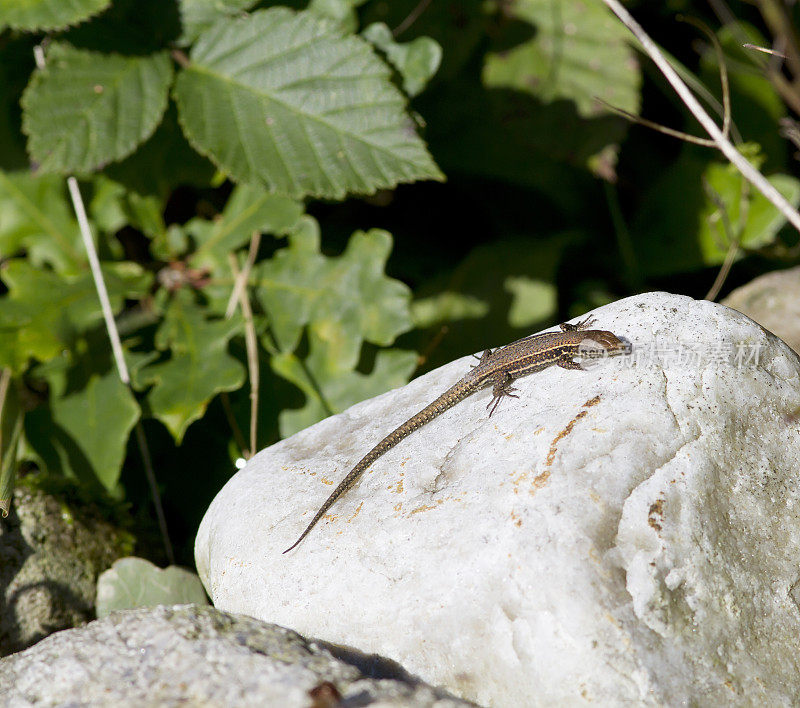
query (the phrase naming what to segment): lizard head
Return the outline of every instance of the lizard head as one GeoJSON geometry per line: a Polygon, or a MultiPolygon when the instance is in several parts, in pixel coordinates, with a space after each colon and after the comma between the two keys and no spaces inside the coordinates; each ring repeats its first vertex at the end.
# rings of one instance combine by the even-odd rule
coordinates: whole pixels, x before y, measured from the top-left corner
{"type": "Polygon", "coordinates": [[[583,336],[579,346],[579,356],[585,358],[600,358],[630,352],[630,344],[622,340],[610,331],[596,330],[589,330],[581,333],[583,336]]]}

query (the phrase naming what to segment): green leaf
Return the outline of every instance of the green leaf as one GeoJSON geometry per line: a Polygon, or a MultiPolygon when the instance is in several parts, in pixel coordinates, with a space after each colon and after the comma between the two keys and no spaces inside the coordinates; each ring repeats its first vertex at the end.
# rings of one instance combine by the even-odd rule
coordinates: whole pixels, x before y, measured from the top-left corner
{"type": "Polygon", "coordinates": [[[513,327],[524,328],[538,324],[553,316],[558,307],[557,297],[558,293],[555,283],[531,278],[526,276],[511,276],[505,279],[504,287],[513,297],[508,316],[509,324],[513,327]]]}
{"type": "MultiPolygon", "coordinates": [[[[152,239],[154,243],[166,238],[167,228],[162,215],[164,204],[160,197],[153,195],[144,196],[128,190],[121,184],[110,179],[101,173],[93,178],[94,191],[89,206],[89,212],[100,229],[111,235],[126,225],[137,229],[152,239]]],[[[118,243],[116,239],[105,239],[104,246],[110,250],[118,243]]],[[[119,254],[114,250],[114,257],[122,258],[123,254],[121,248],[119,254]]]]}
{"type": "Polygon", "coordinates": [[[79,23],[100,12],[110,5],[111,0],[71,0],[67,3],[63,0],[0,0],[0,29],[6,26],[25,31],[44,31],[60,29],[79,23]]]}
{"type": "Polygon", "coordinates": [[[192,266],[221,269],[228,275],[230,271],[226,255],[248,243],[254,231],[279,235],[284,233],[295,224],[303,212],[303,205],[283,195],[270,193],[261,188],[240,184],[232,192],[220,217],[212,222],[197,218],[186,224],[186,231],[195,238],[196,248],[191,258],[192,266]]]}
{"type": "Polygon", "coordinates": [[[156,334],[156,347],[162,351],[170,350],[171,354],[169,360],[144,367],[135,376],[135,384],[139,387],[155,384],[147,397],[150,413],[165,424],[179,445],[190,424],[203,416],[209,402],[218,392],[236,390],[244,382],[244,370],[240,362],[227,352],[228,342],[241,328],[241,321],[234,318],[227,321],[206,319],[204,311],[192,302],[190,293],[179,291],[170,303],[163,321],[156,334]]]}
{"type": "Polygon", "coordinates": [[[154,132],[165,111],[172,74],[172,67],[168,53],[160,52],[147,57],[110,55],[75,49],[69,45],[61,43],[50,46],[45,69],[37,69],[23,95],[23,130],[29,136],[28,148],[31,158],[42,172],[88,172],[125,157],[154,132]]]}
{"type": "Polygon", "coordinates": [[[179,5],[181,20],[183,31],[179,41],[180,46],[190,45],[204,32],[220,19],[237,15],[257,4],[258,0],[180,0],[179,5]]]}
{"type": "Polygon", "coordinates": [[[424,7],[424,12],[418,13],[419,0],[393,0],[389,2],[371,2],[366,4],[360,13],[365,26],[377,22],[383,22],[396,31],[401,30],[401,36],[408,34],[431,37],[441,46],[448,48],[442,58],[442,66],[438,76],[447,84],[458,76],[474,73],[473,69],[465,66],[483,53],[481,46],[496,32],[497,23],[492,19],[496,15],[497,3],[467,2],[431,2],[424,7]]]}
{"type": "Polygon", "coordinates": [[[388,68],[374,55],[368,43],[358,37],[341,35],[332,24],[308,12],[295,13],[285,8],[272,8],[247,17],[220,21],[200,37],[191,54],[192,65],[180,72],[174,90],[181,123],[192,145],[238,181],[253,183],[296,197],[343,198],[347,192],[368,193],[403,182],[443,178],[415,131],[410,117],[405,112],[405,98],[390,82],[388,68]]]}
{"type": "Polygon", "coordinates": [[[557,2],[544,2],[540,0],[517,0],[507,8],[511,16],[534,25],[537,30],[533,38],[506,51],[487,54],[482,80],[487,87],[513,89],[534,95],[545,103],[566,99],[575,103],[581,116],[592,117],[608,111],[594,99],[600,98],[631,113],[638,114],[640,104],[639,89],[641,81],[638,63],[628,44],[628,32],[602,3],[579,0],[561,0],[557,2]]]}
{"type": "Polygon", "coordinates": [[[358,16],[356,10],[358,6],[363,5],[366,0],[310,0],[307,8],[309,11],[330,19],[334,21],[339,29],[344,33],[352,33],[356,31],[358,26],[358,16]]]}
{"type": "MultiPolygon", "coordinates": [[[[729,163],[714,163],[709,165],[705,173],[706,182],[722,203],[718,204],[708,198],[700,214],[698,239],[704,265],[720,265],[724,260],[731,240],[724,227],[722,213],[726,214],[733,234],[738,237],[740,247],[751,250],[761,248],[774,242],[777,232],[786,222],[785,217],[764,196],[745,180],[737,169],[729,163]]],[[[766,178],[796,209],[800,200],[800,181],[787,175],[778,174],[766,178]]]]}
{"type": "Polygon", "coordinates": [[[254,297],[268,315],[273,334],[281,351],[290,352],[297,346],[304,326],[311,325],[314,333],[332,345],[332,353],[346,369],[352,369],[357,363],[363,340],[386,347],[401,333],[412,328],[409,310],[410,291],[404,284],[385,275],[384,268],[391,249],[391,234],[378,229],[353,234],[344,253],[339,258],[327,258],[320,253],[320,237],[318,223],[311,217],[305,215],[290,235],[288,248],[279,249],[269,261],[263,261],[254,268],[254,297]]]}
{"type": "Polygon", "coordinates": [[[299,387],[306,396],[306,403],[302,408],[283,410],[279,416],[280,436],[286,437],[315,423],[334,412],[339,412],[356,403],[407,383],[418,363],[418,356],[415,352],[392,350],[378,352],[371,374],[363,374],[339,365],[335,343],[328,342],[318,336],[312,336],[310,356],[303,363],[293,354],[279,354],[272,357],[271,364],[274,371],[299,387]]]}
{"type": "Polygon", "coordinates": [[[140,409],[129,388],[121,382],[115,368],[108,361],[107,350],[88,351],[79,356],[72,367],[54,365],[41,368],[35,373],[46,376],[50,387],[49,406],[37,408],[25,417],[26,439],[38,454],[48,471],[77,479],[87,484],[100,484],[109,492],[113,492],[117,486],[130,432],[139,418],[140,409]]]}
{"type": "Polygon", "coordinates": [[[385,53],[388,60],[397,70],[403,78],[403,87],[406,93],[412,97],[420,93],[437,71],[441,62],[442,54],[442,48],[437,42],[429,37],[419,37],[407,43],[398,43],[394,41],[392,33],[388,26],[383,23],[373,23],[364,30],[362,34],[366,39],[385,53]]]}
{"type": "Polygon", "coordinates": [[[152,607],[158,605],[193,604],[208,604],[208,599],[199,578],[195,573],[177,566],[170,566],[162,570],[147,560],[135,557],[126,557],[115,561],[111,568],[103,572],[98,578],[96,606],[97,617],[102,618],[114,611],[142,607],[152,607]]]}
{"type": "MultiPolygon", "coordinates": [[[[86,330],[102,320],[102,313],[91,274],[87,272],[77,277],[63,278],[54,273],[36,268],[22,260],[12,260],[6,264],[0,275],[10,292],[0,300],[0,366],[7,366],[15,372],[24,371],[30,358],[46,361],[56,356],[64,349],[70,347],[79,333],[86,330]]],[[[125,298],[142,298],[148,291],[153,278],[136,264],[123,262],[103,265],[104,278],[113,310],[118,313],[125,298]]]]}
{"type": "MultiPolygon", "coordinates": [[[[482,75],[483,85],[492,91],[490,105],[502,128],[504,137],[493,163],[512,172],[518,159],[536,165],[543,174],[544,189],[553,183],[565,192],[562,175],[547,172],[564,169],[561,165],[550,166],[542,157],[586,167],[603,179],[614,181],[618,147],[627,130],[627,123],[597,101],[596,97],[634,114],[639,112],[641,76],[636,56],[627,43],[627,31],[602,3],[577,0],[546,2],[539,0],[520,0],[507,6],[510,17],[535,26],[533,37],[506,49],[487,54],[482,75]]],[[[487,149],[469,136],[463,136],[473,148],[472,152],[480,158],[487,149]]]]}
{"type": "Polygon", "coordinates": [[[12,377],[9,369],[2,369],[0,373],[0,512],[4,518],[8,516],[11,503],[16,475],[17,450],[24,419],[24,414],[20,406],[17,381],[12,377]]]}
{"type": "MultiPolygon", "coordinates": [[[[649,275],[663,275],[720,264],[724,261],[732,238],[738,238],[740,247],[747,250],[758,249],[773,243],[778,231],[785,223],[785,219],[772,204],[748,183],[732,165],[715,161],[695,148],[686,147],[678,160],[655,181],[645,196],[632,224],[631,232],[636,238],[634,244],[642,270],[649,275]],[[722,211],[726,214],[732,234],[726,232],[722,211]],[[704,184],[712,191],[713,198],[706,191],[704,184]],[[679,202],[681,209],[674,208],[679,202]]],[[[800,202],[800,183],[789,175],[775,174],[767,178],[795,207],[800,202]]],[[[738,148],[757,166],[764,161],[757,145],[747,144],[738,148]]]]}
{"type": "Polygon", "coordinates": [[[81,240],[79,229],[66,195],[64,179],[56,176],[34,176],[28,173],[6,173],[0,170],[0,253],[5,257],[18,255],[22,250],[26,250],[31,264],[36,266],[49,265],[64,276],[80,273],[86,260],[81,240]]]}
{"type": "Polygon", "coordinates": [[[344,253],[337,258],[327,258],[320,253],[320,233],[315,219],[305,216],[290,234],[288,246],[277,251],[272,258],[257,265],[253,277],[253,298],[268,316],[272,333],[261,340],[269,351],[277,341],[279,351],[270,360],[274,371],[295,384],[306,394],[307,400],[303,409],[284,411],[280,417],[281,433],[286,435],[365,398],[406,382],[417,364],[414,352],[378,351],[371,374],[356,372],[364,341],[383,346],[391,344],[398,335],[411,327],[409,307],[410,293],[405,285],[386,276],[383,270],[391,248],[391,235],[378,229],[353,234],[344,253]],[[309,354],[302,362],[294,352],[304,330],[308,330],[309,354]]]}
{"type": "Polygon", "coordinates": [[[87,207],[89,215],[92,220],[101,231],[112,235],[128,223],[124,205],[126,190],[122,185],[100,174],[93,177],[92,181],[93,191],[87,207]]]}
{"type": "Polygon", "coordinates": [[[444,323],[465,319],[479,319],[485,316],[489,311],[489,305],[479,298],[455,292],[446,291],[436,295],[415,300],[412,305],[412,319],[416,328],[425,328],[444,323]]]}

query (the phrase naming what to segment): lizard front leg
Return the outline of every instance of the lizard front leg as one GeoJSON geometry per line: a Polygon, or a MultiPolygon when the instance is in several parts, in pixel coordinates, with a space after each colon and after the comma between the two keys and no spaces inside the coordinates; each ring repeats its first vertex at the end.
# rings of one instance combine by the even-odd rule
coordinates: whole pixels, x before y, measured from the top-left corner
{"type": "Polygon", "coordinates": [[[565,332],[570,331],[578,331],[587,329],[593,324],[595,320],[593,317],[589,316],[575,324],[561,323],[560,326],[561,330],[565,332]]]}

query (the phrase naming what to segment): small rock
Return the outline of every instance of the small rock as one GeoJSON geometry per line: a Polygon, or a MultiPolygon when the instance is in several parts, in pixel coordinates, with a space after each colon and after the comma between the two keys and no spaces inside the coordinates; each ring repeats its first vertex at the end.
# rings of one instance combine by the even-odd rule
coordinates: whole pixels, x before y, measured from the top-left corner
{"type": "Polygon", "coordinates": [[[94,619],[97,576],[133,545],[130,536],[116,528],[98,514],[23,483],[16,486],[12,507],[8,518],[0,520],[0,585],[3,601],[0,617],[0,656],[26,648],[52,633],[94,619]]]}
{"type": "Polygon", "coordinates": [[[773,272],[757,277],[749,283],[731,292],[722,303],[743,313],[785,341],[792,348],[800,354],[800,266],[773,272]]]}

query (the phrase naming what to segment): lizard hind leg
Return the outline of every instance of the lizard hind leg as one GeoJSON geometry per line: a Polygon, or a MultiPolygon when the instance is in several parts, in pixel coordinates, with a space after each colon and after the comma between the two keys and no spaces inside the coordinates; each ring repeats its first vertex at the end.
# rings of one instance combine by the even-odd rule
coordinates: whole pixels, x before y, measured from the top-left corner
{"type": "Polygon", "coordinates": [[[515,392],[517,389],[511,386],[513,379],[510,374],[505,373],[495,378],[492,390],[493,395],[486,409],[490,409],[489,418],[494,413],[503,397],[517,398],[519,397],[515,392]]]}

